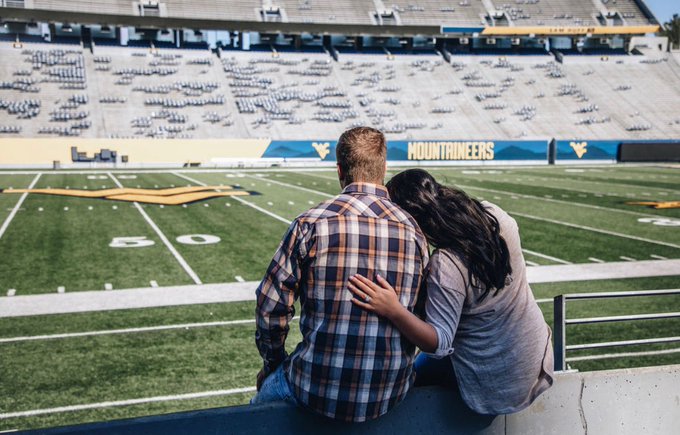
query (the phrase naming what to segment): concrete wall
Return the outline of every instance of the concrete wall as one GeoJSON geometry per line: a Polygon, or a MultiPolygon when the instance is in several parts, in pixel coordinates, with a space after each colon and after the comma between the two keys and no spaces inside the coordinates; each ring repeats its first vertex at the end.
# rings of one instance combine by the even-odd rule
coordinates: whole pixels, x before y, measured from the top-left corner
{"type": "Polygon", "coordinates": [[[582,373],[558,373],[554,386],[540,397],[531,407],[517,414],[493,417],[476,415],[467,409],[456,392],[437,387],[420,388],[413,390],[403,402],[385,416],[375,421],[353,425],[335,422],[313,415],[284,403],[278,403],[256,406],[242,406],[172,414],[38,431],[31,433],[62,434],[183,434],[187,433],[236,434],[344,434],[480,434],[486,435],[537,434],[676,434],[680,425],[680,365],[582,373]]]}

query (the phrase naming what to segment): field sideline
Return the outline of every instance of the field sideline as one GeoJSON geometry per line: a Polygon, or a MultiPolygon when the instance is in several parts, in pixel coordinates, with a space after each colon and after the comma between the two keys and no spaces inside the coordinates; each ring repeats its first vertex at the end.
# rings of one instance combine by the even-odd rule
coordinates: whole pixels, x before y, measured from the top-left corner
{"type": "MultiPolygon", "coordinates": [[[[187,186],[231,186],[253,194],[214,198],[183,205],[140,204],[113,200],[1,192],[0,197],[0,298],[97,290],[114,292],[118,289],[259,281],[288,224],[298,213],[340,192],[333,169],[253,170],[99,171],[0,171],[0,189],[57,188],[92,191],[119,187],[157,189],[187,186]]],[[[0,318],[0,430],[37,427],[244,403],[251,396],[254,376],[260,364],[253,341],[253,301],[124,310],[0,318]]],[[[630,201],[680,201],[680,170],[667,167],[614,165],[599,167],[451,167],[430,169],[440,181],[459,186],[475,197],[496,203],[510,213],[519,223],[526,263],[530,266],[594,264],[680,259],[680,208],[660,209],[625,204],[630,201]]],[[[532,284],[536,299],[548,299],[560,293],[680,288],[680,269],[676,276],[532,284]]],[[[680,327],[678,320],[654,320],[632,326],[620,324],[581,326],[569,331],[568,340],[575,343],[676,335],[680,327]]],[[[569,316],[591,316],[680,311],[680,297],[672,296],[663,299],[643,298],[633,301],[576,302],[569,316]]],[[[680,362],[680,352],[662,355],[573,362],[572,366],[583,370],[680,362]]],[[[673,344],[624,349],[631,352],[659,349],[674,350],[673,344]]],[[[553,321],[550,303],[541,305],[548,323],[553,321]]],[[[300,337],[293,327],[288,343],[292,347],[300,337]]],[[[574,352],[574,356],[613,352],[609,349],[598,352],[574,352]]]]}

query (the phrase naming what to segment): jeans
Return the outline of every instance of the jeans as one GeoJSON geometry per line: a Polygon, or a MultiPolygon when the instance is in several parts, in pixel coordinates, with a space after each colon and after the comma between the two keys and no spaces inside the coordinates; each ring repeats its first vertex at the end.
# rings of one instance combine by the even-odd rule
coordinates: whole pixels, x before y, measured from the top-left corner
{"type": "Polygon", "coordinates": [[[442,385],[448,387],[456,387],[457,383],[450,357],[446,357],[439,359],[429,356],[422,352],[415,357],[414,368],[416,373],[415,386],[442,385]]]}
{"type": "Polygon", "coordinates": [[[258,404],[279,401],[285,401],[292,404],[297,405],[297,400],[293,394],[292,390],[283,370],[283,364],[282,364],[266,377],[260,388],[259,392],[251,399],[250,404],[258,404]]]}

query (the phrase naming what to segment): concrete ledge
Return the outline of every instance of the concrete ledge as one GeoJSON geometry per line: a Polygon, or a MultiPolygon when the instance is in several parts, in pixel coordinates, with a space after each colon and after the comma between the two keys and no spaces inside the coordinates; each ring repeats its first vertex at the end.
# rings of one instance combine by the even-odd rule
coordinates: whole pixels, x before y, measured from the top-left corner
{"type": "Polygon", "coordinates": [[[478,434],[482,435],[533,434],[674,434],[680,426],[680,365],[582,373],[558,373],[554,386],[544,394],[529,408],[519,413],[505,416],[481,416],[470,411],[462,402],[457,392],[438,387],[417,388],[400,405],[378,420],[360,424],[346,424],[333,421],[314,415],[285,403],[277,403],[255,406],[241,406],[130,419],[29,432],[49,434],[175,434],[198,433],[225,434],[346,434],[478,434]]]}
{"type": "MultiPolygon", "coordinates": [[[[126,309],[244,301],[254,301],[256,289],[260,282],[211,283],[210,284],[112,290],[81,291],[61,293],[52,292],[47,294],[19,295],[4,297],[0,296],[0,318],[12,317],[126,309]]],[[[673,275],[680,275],[680,260],[655,260],[647,261],[541,266],[527,267],[527,276],[529,283],[558,282],[673,275]]]]}

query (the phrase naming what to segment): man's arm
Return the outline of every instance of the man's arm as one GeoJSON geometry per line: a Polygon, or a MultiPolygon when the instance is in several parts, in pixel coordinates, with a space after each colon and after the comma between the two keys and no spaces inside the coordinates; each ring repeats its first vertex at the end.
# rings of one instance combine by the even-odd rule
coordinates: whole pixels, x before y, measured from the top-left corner
{"type": "Polygon", "coordinates": [[[256,292],[257,305],[256,312],[257,329],[256,334],[256,345],[263,359],[264,367],[258,378],[258,390],[262,380],[282,363],[287,356],[285,349],[285,342],[289,329],[289,324],[294,314],[294,303],[298,296],[299,284],[301,277],[300,259],[307,255],[299,225],[297,219],[289,228],[273,258],[263,279],[256,292]]]}

